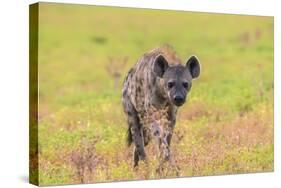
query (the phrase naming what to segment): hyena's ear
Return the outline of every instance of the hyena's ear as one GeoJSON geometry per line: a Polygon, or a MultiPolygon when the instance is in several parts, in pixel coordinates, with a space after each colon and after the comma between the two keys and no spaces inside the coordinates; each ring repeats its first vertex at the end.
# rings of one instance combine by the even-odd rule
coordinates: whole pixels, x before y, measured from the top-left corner
{"type": "Polygon", "coordinates": [[[162,77],[164,73],[168,67],[169,66],[167,61],[164,57],[163,55],[158,55],[155,59],[153,63],[153,70],[157,76],[162,77]]]}
{"type": "Polygon", "coordinates": [[[190,72],[193,79],[198,77],[200,74],[200,65],[199,61],[197,57],[193,55],[193,56],[190,57],[187,61],[186,66],[187,68],[190,72]]]}

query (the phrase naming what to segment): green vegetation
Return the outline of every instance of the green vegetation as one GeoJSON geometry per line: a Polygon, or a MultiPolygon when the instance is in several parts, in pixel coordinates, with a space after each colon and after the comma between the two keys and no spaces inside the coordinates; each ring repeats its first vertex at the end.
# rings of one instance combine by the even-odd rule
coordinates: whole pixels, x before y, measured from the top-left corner
{"type": "Polygon", "coordinates": [[[192,53],[197,55],[201,61],[202,69],[200,78],[195,81],[187,103],[179,111],[176,128],[171,147],[176,163],[180,168],[179,176],[194,176],[271,171],[273,170],[273,18],[267,17],[246,16],[168,11],[103,7],[40,3],[39,51],[39,181],[41,185],[144,179],[175,177],[175,173],[168,169],[166,174],[160,177],[156,173],[156,160],[153,156],[153,146],[148,146],[149,165],[141,164],[138,170],[132,169],[132,148],[127,148],[125,141],[127,126],[121,103],[121,91],[123,79],[129,69],[143,53],[163,44],[171,44],[184,62],[192,53]],[[110,65],[113,69],[109,70],[110,65]]]}

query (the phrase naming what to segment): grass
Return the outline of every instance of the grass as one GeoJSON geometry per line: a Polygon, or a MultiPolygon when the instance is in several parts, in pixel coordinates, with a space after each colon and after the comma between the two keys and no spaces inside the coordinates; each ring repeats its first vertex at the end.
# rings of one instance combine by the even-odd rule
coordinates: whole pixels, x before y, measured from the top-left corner
{"type": "Polygon", "coordinates": [[[202,67],[200,78],[195,81],[187,103],[179,111],[176,128],[171,147],[176,165],[180,167],[178,176],[196,176],[273,171],[273,18],[269,17],[246,16],[214,14],[135,9],[40,3],[39,48],[39,121],[38,127],[39,135],[39,185],[64,184],[145,179],[177,177],[176,173],[168,166],[165,173],[160,176],[155,172],[157,162],[152,145],[148,146],[147,151],[149,158],[148,164],[141,164],[138,170],[132,169],[132,148],[127,148],[125,140],[127,127],[121,104],[121,84],[128,70],[142,54],[156,47],[167,43],[173,46],[183,60],[194,53],[199,57],[202,67]],[[111,64],[116,72],[107,71],[111,64]],[[117,63],[112,64],[112,59],[116,59],[117,63]]]}

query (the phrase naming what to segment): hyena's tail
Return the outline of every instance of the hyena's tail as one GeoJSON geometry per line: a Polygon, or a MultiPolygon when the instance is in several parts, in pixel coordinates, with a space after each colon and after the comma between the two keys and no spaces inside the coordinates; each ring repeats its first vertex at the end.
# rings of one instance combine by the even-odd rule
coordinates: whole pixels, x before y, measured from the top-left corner
{"type": "Polygon", "coordinates": [[[129,126],[127,133],[127,146],[129,147],[132,143],[133,139],[132,138],[131,128],[129,126]]]}

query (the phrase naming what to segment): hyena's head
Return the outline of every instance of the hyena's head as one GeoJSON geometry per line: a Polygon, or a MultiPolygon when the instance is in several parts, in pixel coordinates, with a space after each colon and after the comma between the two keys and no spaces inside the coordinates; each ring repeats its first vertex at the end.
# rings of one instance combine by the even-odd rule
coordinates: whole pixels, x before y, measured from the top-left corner
{"type": "MultiPolygon", "coordinates": [[[[186,100],[187,95],[191,88],[192,84],[192,80],[196,78],[200,75],[200,65],[199,61],[196,56],[191,56],[187,61],[185,65],[178,64],[169,66],[169,64],[166,59],[162,55],[158,55],[155,60],[153,65],[154,71],[161,81],[161,86],[163,90],[165,96],[169,98],[167,99],[172,102],[174,105],[179,106],[183,105],[186,100]]],[[[160,85],[159,81],[157,84],[160,85]]]]}

